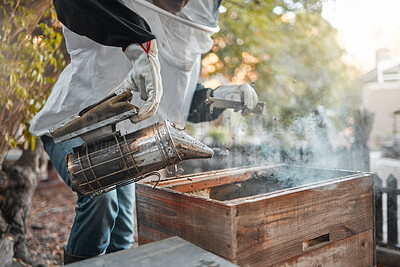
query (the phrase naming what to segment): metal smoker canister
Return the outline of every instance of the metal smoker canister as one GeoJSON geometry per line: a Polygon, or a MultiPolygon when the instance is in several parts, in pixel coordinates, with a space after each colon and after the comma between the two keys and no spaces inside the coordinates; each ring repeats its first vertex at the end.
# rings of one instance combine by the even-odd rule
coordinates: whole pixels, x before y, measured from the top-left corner
{"type": "Polygon", "coordinates": [[[175,165],[184,160],[192,159],[209,158],[213,156],[213,150],[192,137],[168,121],[164,121],[124,136],[118,136],[107,141],[100,142],[87,146],[80,147],[71,154],[67,156],[67,165],[70,179],[73,185],[79,194],[83,196],[89,195],[94,196],[104,193],[123,185],[138,181],[146,177],[145,175],[163,168],[170,165],[175,165]]]}

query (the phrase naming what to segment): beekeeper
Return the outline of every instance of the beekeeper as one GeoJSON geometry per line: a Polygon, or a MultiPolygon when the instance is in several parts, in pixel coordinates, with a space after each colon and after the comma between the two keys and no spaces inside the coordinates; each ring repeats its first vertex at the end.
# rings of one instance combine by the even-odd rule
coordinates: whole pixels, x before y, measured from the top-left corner
{"type": "MultiPolygon", "coordinates": [[[[218,30],[218,9],[222,0],[155,0],[151,3],[141,0],[112,1],[108,0],[53,0],[59,20],[64,24],[63,30],[67,48],[72,61],[61,74],[42,110],[32,119],[30,131],[41,138],[45,148],[63,180],[71,187],[64,159],[66,155],[72,152],[73,148],[82,145],[82,139],[76,138],[56,145],[48,133],[50,128],[58,128],[70,118],[86,107],[97,102],[112,92],[122,88],[137,92],[137,96],[133,103],[140,107],[138,115],[131,120],[136,124],[119,123],[118,128],[123,132],[130,132],[165,119],[178,123],[183,123],[188,119],[194,122],[215,119],[222,111],[209,114],[209,109],[204,100],[208,90],[197,84],[201,63],[201,54],[206,53],[212,46],[211,35],[218,30]]],[[[134,185],[130,184],[92,199],[78,196],[75,218],[65,250],[64,262],[68,263],[102,254],[130,248],[134,242],[134,185]]],[[[211,92],[217,97],[244,101],[247,109],[253,109],[257,102],[257,95],[252,87],[245,85],[222,86],[211,92]]]]}

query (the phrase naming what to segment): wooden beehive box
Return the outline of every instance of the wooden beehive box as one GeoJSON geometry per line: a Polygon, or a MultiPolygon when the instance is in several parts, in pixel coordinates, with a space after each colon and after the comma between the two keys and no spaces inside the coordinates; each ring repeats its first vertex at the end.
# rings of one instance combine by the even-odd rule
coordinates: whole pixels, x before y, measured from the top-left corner
{"type": "Polygon", "coordinates": [[[216,171],[184,176],[163,181],[154,189],[152,183],[137,183],[136,188],[137,213],[140,244],[156,241],[172,236],[179,236],[240,266],[374,266],[375,260],[373,179],[372,174],[346,171],[318,169],[295,166],[279,165],[270,167],[262,166],[216,171]]]}

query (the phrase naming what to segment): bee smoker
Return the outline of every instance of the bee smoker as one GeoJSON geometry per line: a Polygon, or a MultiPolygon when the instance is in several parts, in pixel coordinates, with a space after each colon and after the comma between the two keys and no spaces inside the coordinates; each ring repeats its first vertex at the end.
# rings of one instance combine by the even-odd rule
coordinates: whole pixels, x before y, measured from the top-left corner
{"type": "Polygon", "coordinates": [[[79,194],[84,196],[90,194],[99,195],[120,186],[139,181],[144,178],[148,174],[171,165],[175,165],[184,160],[204,158],[209,158],[213,156],[213,150],[193,138],[170,122],[165,121],[124,136],[116,136],[112,139],[87,146],[79,147],[74,153],[67,156],[67,166],[71,182],[79,194]]]}
{"type": "Polygon", "coordinates": [[[137,108],[129,103],[132,94],[126,91],[120,94],[110,97],[81,112],[74,120],[56,129],[49,129],[56,143],[80,136],[86,144],[74,149],[74,153],[67,156],[66,161],[70,179],[75,189],[80,195],[93,197],[107,192],[121,186],[136,182],[165,167],[177,164],[184,160],[192,159],[209,158],[213,156],[213,150],[192,137],[168,121],[160,122],[122,137],[115,129],[115,124],[137,113],[137,108]],[[120,113],[122,108],[125,113],[120,113]]]}

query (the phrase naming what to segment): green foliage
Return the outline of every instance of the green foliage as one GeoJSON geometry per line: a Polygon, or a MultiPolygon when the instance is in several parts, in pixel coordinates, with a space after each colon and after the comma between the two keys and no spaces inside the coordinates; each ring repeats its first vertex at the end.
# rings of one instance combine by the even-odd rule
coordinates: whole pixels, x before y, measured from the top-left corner
{"type": "Polygon", "coordinates": [[[341,110],[337,115],[344,116],[358,102],[357,85],[350,76],[350,69],[343,63],[342,59],[345,54],[337,43],[336,38],[337,33],[326,20],[321,17],[322,1],[314,0],[297,1],[293,0],[274,0],[256,1],[233,0],[222,2],[228,11],[220,15],[220,25],[221,31],[214,36],[214,45],[211,53],[205,56],[203,61],[203,79],[218,73],[222,74],[233,83],[253,83],[259,95],[259,99],[267,102],[267,109],[264,121],[265,125],[270,127],[275,126],[275,119],[279,117],[280,125],[284,128],[289,126],[295,119],[305,117],[321,105],[331,109],[341,110]],[[212,55],[211,68],[204,65],[212,55]],[[349,102],[349,97],[353,102],[349,102]]]}
{"type": "Polygon", "coordinates": [[[51,87],[55,82],[58,74],[65,65],[64,57],[59,48],[62,40],[62,36],[55,27],[56,19],[55,13],[51,6],[50,0],[35,1],[31,0],[19,1],[6,0],[0,8],[0,52],[0,134],[0,154],[8,149],[5,143],[12,147],[22,140],[27,148],[31,142],[33,150],[35,139],[28,131],[31,118],[40,110],[43,105],[51,87]]]}

